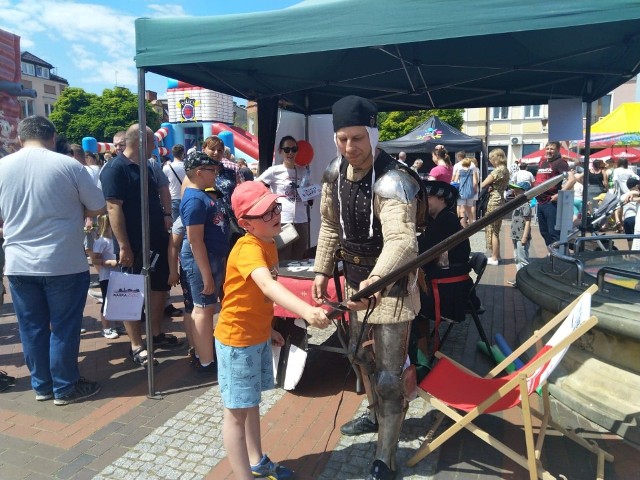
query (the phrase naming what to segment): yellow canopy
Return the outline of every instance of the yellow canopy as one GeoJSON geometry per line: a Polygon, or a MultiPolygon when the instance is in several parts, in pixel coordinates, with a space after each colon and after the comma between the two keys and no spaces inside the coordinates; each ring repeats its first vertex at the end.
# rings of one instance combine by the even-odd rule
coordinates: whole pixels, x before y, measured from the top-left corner
{"type": "Polygon", "coordinates": [[[608,115],[592,125],[591,129],[592,133],[623,133],[640,132],[640,102],[634,103],[625,103],[621,105],[608,115]]]}

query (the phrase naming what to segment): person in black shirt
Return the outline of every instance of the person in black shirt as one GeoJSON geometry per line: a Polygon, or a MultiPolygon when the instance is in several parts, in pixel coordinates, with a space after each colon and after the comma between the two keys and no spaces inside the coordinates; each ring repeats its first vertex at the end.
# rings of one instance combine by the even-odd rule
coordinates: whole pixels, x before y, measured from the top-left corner
{"type": "MultiPolygon", "coordinates": [[[[419,338],[418,345],[426,353],[426,345],[430,330],[430,320],[434,320],[437,329],[442,316],[461,322],[465,316],[465,305],[472,283],[469,273],[469,258],[471,250],[469,239],[465,240],[433,261],[422,267],[425,275],[426,291],[421,294],[421,310],[414,323],[414,330],[419,338]]],[[[426,232],[418,238],[419,251],[424,252],[463,229],[455,211],[455,207],[459,191],[453,186],[443,181],[426,181],[425,186],[427,194],[430,221],[427,226],[426,232]]],[[[437,351],[439,342],[436,334],[433,349],[437,351]]]]}
{"type": "MultiPolygon", "coordinates": [[[[171,289],[168,284],[169,269],[168,264],[168,231],[172,224],[170,194],[166,185],[168,181],[160,170],[155,170],[151,164],[139,156],[139,125],[135,124],[127,130],[125,137],[126,148],[103,168],[100,178],[114,237],[115,248],[119,263],[122,267],[131,269],[133,273],[140,273],[143,264],[142,253],[142,229],[140,185],[140,165],[146,165],[148,173],[148,202],[150,250],[159,256],[150,274],[151,283],[151,312],[150,317],[153,334],[154,347],[163,348],[171,348],[179,346],[182,342],[172,335],[161,332],[161,324],[167,292],[171,289]],[[160,187],[162,181],[166,186],[160,187]]],[[[129,322],[124,322],[131,344],[129,356],[133,362],[140,366],[147,367],[147,348],[142,339],[141,322],[129,322]]],[[[147,147],[149,151],[154,145],[153,132],[147,127],[147,147]]]]}

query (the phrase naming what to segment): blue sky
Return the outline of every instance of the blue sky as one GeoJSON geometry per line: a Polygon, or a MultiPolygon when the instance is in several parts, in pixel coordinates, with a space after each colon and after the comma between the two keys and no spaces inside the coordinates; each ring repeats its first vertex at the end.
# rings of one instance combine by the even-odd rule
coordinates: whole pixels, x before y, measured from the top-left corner
{"type": "MultiPolygon", "coordinates": [[[[135,65],[133,59],[135,52],[134,20],[140,17],[205,16],[255,12],[282,9],[300,2],[300,0],[176,0],[172,2],[132,0],[89,1],[25,0],[0,0],[0,28],[21,36],[21,50],[28,51],[56,67],[56,74],[67,79],[70,85],[98,94],[115,85],[127,87],[133,91],[137,90],[135,65]]],[[[164,94],[166,87],[166,79],[153,74],[146,74],[146,88],[164,94]]]]}

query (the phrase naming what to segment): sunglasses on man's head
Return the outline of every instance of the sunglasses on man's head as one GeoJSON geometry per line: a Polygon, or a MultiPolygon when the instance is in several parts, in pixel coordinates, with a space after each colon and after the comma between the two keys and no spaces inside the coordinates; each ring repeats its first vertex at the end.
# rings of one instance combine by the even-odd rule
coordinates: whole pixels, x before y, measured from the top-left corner
{"type": "Polygon", "coordinates": [[[294,147],[282,147],[282,151],[287,154],[289,154],[290,152],[297,153],[298,151],[298,147],[296,146],[292,146],[294,147]]]}

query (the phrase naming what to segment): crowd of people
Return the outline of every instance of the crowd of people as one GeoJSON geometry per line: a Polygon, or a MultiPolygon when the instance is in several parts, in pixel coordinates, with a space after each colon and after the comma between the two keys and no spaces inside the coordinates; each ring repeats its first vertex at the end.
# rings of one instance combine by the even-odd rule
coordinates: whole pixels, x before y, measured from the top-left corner
{"type": "MultiPolygon", "coordinates": [[[[478,218],[490,213],[514,196],[524,193],[536,185],[559,174],[566,173],[568,178],[560,185],[538,196],[524,209],[518,209],[511,225],[510,238],[517,241],[515,253],[517,269],[521,268],[528,263],[528,242],[531,238],[530,227],[525,228],[536,215],[541,235],[547,246],[559,240],[560,232],[555,229],[558,192],[564,190],[574,190],[574,227],[579,227],[582,213],[584,168],[579,160],[570,159],[561,155],[559,142],[550,142],[546,145],[544,157],[536,165],[516,160],[508,170],[505,151],[497,147],[489,153],[489,172],[482,181],[475,157],[467,157],[465,152],[456,152],[455,163],[451,166],[448,153],[443,145],[437,145],[432,154],[434,167],[428,172],[423,172],[424,162],[418,158],[410,166],[424,179],[445,181],[458,189],[457,212],[461,225],[465,228],[478,218]]],[[[610,158],[605,161],[594,159],[589,166],[589,181],[587,187],[588,210],[591,214],[605,198],[605,193],[609,202],[618,203],[611,216],[610,226],[618,233],[634,234],[637,209],[637,174],[630,168],[627,158],[616,159],[610,158]]],[[[498,219],[485,229],[488,264],[494,266],[500,265],[500,234],[502,219],[498,219]]],[[[509,280],[510,284],[515,285],[515,280],[509,280]]],[[[406,160],[406,154],[401,156],[406,160]]]]}
{"type": "MultiPolygon", "coordinates": [[[[150,348],[172,349],[183,345],[183,339],[163,329],[170,286],[181,286],[184,299],[183,322],[190,360],[198,375],[217,375],[224,409],[224,445],[236,478],[291,478],[292,471],[267,457],[260,446],[260,393],[274,386],[271,345],[284,345],[284,337],[272,328],[274,301],[318,328],[326,328],[330,322],[323,307],[338,260],[342,264],[346,298],[390,274],[400,266],[477,221],[476,201],[486,192],[485,214],[504,205],[507,190],[518,196],[559,173],[567,173],[567,181],[537,196],[538,229],[547,246],[559,238],[555,225],[558,192],[581,185],[582,173],[561,156],[558,143],[549,141],[535,177],[521,166],[509,173],[505,151],[494,148],[488,158],[493,168],[483,180],[474,158],[458,151],[453,164],[445,147],[439,144],[432,153],[434,167],[424,176],[420,158],[407,167],[405,154],[397,160],[378,148],[377,105],[366,99],[351,95],[336,102],[332,109],[337,156],[324,171],[320,204],[321,217],[311,294],[318,306],[309,305],[277,281],[279,260],[307,258],[310,250],[309,212],[313,200],[303,200],[300,189],[315,182],[308,168],[295,163],[299,145],[293,136],[283,136],[277,146],[278,163],[256,176],[243,161],[235,161],[219,136],[205,138],[200,149],[174,145],[171,158],[160,162],[151,155],[154,133],[146,128],[147,152],[140,152],[140,126],[135,124],[113,136],[114,154],[101,158],[56,138],[54,125],[44,117],[28,117],[19,124],[21,150],[0,160],[0,201],[7,275],[35,399],[66,406],[98,394],[101,385],[80,376],[78,359],[83,311],[90,286],[89,260],[98,272],[99,299],[106,300],[111,272],[120,270],[139,274],[143,269],[143,227],[148,231],[153,267],[148,273],[151,287],[149,319],[152,338],[144,338],[141,321],[112,322],[102,315],[99,328],[107,339],[128,335],[127,356],[136,366],[148,367],[150,348]],[[143,225],[140,196],[142,167],[146,169],[148,184],[148,223],[143,225]],[[56,196],[46,189],[55,178],[56,196]]],[[[426,356],[439,346],[429,343],[432,322],[444,315],[456,319],[464,315],[464,303],[442,300],[468,297],[472,285],[469,262],[470,244],[467,240],[370,297],[346,303],[351,312],[349,356],[360,371],[369,404],[368,413],[340,427],[344,435],[378,432],[377,447],[367,480],[395,478],[397,444],[416,373],[405,361],[412,338],[426,356]],[[373,338],[374,347],[361,338],[373,338]]],[[[590,184],[621,195],[620,224],[632,231],[640,191],[638,179],[623,161],[610,172],[594,162],[590,184]]],[[[533,211],[528,201],[512,213],[510,237],[518,270],[528,264],[533,211]]],[[[485,228],[488,265],[500,265],[501,218],[485,228]]]]}

